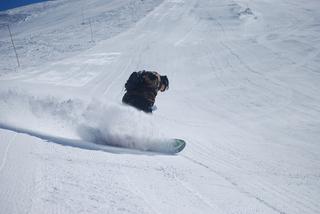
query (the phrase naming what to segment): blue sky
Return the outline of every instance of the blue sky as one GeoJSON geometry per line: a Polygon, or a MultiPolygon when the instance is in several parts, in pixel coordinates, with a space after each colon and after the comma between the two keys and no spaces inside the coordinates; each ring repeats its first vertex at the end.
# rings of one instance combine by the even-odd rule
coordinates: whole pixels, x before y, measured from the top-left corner
{"type": "Polygon", "coordinates": [[[0,11],[1,11],[17,7],[30,4],[44,1],[46,0],[0,0],[0,11]]]}

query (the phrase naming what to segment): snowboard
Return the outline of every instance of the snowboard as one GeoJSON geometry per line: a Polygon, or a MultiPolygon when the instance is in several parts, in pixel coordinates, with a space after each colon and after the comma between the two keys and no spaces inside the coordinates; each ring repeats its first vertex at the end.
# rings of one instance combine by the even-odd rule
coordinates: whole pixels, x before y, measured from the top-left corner
{"type": "Polygon", "coordinates": [[[173,146],[174,150],[173,148],[174,153],[178,153],[182,151],[185,147],[186,146],[186,142],[184,140],[180,139],[173,139],[173,146]]]}
{"type": "Polygon", "coordinates": [[[132,137],[128,136],[114,140],[113,142],[106,140],[104,136],[99,129],[94,128],[85,126],[83,126],[78,129],[80,137],[82,138],[82,140],[96,144],[104,150],[116,150],[120,152],[123,150],[135,150],[153,152],[157,153],[170,154],[175,154],[181,152],[185,148],[186,144],[185,140],[173,138],[157,139],[140,139],[133,136],[132,137]],[[106,146],[106,149],[101,147],[106,146]],[[114,149],[111,148],[114,147],[114,149]]]}
{"type": "Polygon", "coordinates": [[[151,142],[146,149],[147,151],[154,152],[164,153],[171,154],[175,154],[180,152],[185,148],[186,144],[185,140],[172,138],[172,139],[163,140],[151,142]]]}

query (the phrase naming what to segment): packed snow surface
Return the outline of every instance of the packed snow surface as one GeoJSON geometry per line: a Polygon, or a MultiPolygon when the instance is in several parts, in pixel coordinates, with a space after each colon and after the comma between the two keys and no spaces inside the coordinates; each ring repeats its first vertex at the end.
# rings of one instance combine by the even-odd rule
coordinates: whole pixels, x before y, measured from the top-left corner
{"type": "Polygon", "coordinates": [[[58,0],[39,3],[0,12],[0,213],[173,213],[245,213],[320,214],[320,6],[319,0],[258,0],[91,0],[58,0]],[[121,104],[125,83],[131,72],[142,69],[154,70],[169,77],[171,89],[158,95],[156,101],[157,110],[151,115],[121,104]],[[177,155],[146,152],[146,148],[151,144],[169,138],[181,138],[187,142],[186,148],[177,155]],[[19,61],[19,66],[10,36],[9,25],[19,61]]]}

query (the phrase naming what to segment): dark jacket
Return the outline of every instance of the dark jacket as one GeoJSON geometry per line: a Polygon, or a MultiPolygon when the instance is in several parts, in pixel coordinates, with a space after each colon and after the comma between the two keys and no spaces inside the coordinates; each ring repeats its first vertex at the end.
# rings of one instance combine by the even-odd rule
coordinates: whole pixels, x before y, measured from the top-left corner
{"type": "Polygon", "coordinates": [[[160,76],[157,72],[147,71],[140,71],[138,73],[140,80],[136,87],[132,88],[133,89],[128,89],[122,99],[123,104],[124,103],[132,106],[143,111],[150,113],[152,112],[152,108],[155,102],[155,99],[159,90],[160,84],[161,83],[160,76]]]}

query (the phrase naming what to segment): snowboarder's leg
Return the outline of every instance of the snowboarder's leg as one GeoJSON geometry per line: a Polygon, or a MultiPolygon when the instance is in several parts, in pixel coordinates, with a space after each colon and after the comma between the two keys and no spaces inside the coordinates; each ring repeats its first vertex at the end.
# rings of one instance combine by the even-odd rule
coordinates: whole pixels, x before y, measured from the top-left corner
{"type": "Polygon", "coordinates": [[[150,106],[149,102],[143,98],[142,98],[138,96],[130,96],[126,93],[123,98],[122,101],[124,103],[134,107],[147,113],[152,113],[152,106],[150,106]]]}

